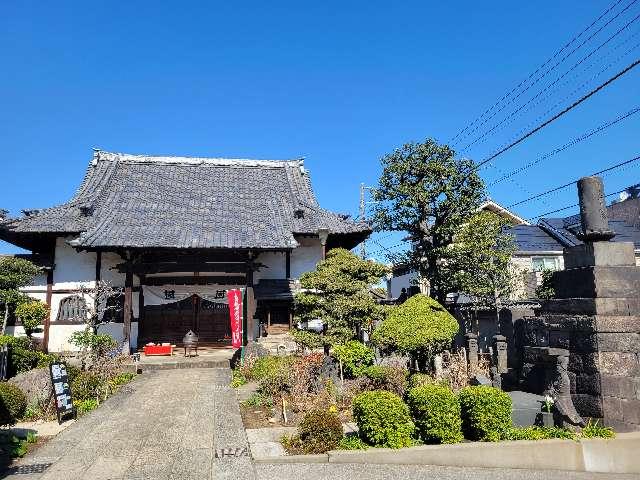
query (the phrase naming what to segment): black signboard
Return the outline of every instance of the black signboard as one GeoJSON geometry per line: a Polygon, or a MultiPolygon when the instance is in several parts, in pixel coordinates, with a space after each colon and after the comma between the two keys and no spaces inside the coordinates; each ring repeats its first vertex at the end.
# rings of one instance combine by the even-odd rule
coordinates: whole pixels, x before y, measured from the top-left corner
{"type": "Polygon", "coordinates": [[[71,415],[75,416],[75,410],[73,406],[71,391],[66,366],[64,363],[56,362],[50,363],[50,371],[54,397],[56,401],[56,411],[59,424],[63,421],[64,417],[71,415]]]}

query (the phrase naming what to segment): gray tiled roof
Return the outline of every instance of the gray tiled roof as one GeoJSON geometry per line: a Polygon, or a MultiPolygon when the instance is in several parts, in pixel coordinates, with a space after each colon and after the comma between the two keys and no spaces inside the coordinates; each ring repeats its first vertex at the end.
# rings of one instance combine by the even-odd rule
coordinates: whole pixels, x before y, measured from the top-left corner
{"type": "Polygon", "coordinates": [[[85,247],[242,248],[287,249],[295,246],[294,234],[316,234],[319,228],[327,228],[331,234],[368,234],[370,227],[322,209],[318,204],[311,187],[310,180],[301,160],[286,161],[142,156],[97,151],[77,192],[68,203],[31,213],[4,225],[15,232],[28,232],[78,233],[75,245],[85,247]]]}
{"type": "Polygon", "coordinates": [[[523,225],[514,226],[508,229],[508,233],[512,234],[519,251],[524,252],[556,251],[561,252],[563,248],[563,245],[537,225],[523,225]]]}

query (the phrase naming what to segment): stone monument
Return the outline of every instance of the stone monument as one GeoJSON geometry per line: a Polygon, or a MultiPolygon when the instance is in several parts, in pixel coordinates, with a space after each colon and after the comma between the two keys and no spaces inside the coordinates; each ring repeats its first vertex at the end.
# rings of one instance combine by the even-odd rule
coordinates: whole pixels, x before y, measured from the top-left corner
{"type": "Polygon", "coordinates": [[[584,244],[563,249],[565,270],[554,273],[555,298],[544,302],[537,316],[526,318],[527,344],[536,347],[545,347],[568,350],[568,364],[566,373],[570,382],[571,397],[578,413],[581,417],[599,419],[619,431],[640,430],[640,267],[635,267],[634,243],[610,241],[616,234],[609,228],[602,181],[599,177],[585,177],[578,182],[581,222],[580,238],[584,244]]]}

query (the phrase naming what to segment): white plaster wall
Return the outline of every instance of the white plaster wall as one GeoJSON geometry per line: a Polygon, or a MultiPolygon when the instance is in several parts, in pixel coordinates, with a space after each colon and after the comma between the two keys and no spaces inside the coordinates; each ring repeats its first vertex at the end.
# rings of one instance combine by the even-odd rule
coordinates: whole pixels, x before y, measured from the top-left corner
{"type": "Polygon", "coordinates": [[[396,298],[400,296],[402,288],[406,289],[408,293],[410,287],[416,284],[418,277],[417,272],[409,272],[403,275],[395,276],[391,279],[391,294],[392,298],[396,298]]]}
{"type": "Polygon", "coordinates": [[[72,237],[64,238],[59,236],[56,241],[55,256],[55,268],[53,274],[54,288],[77,289],[80,284],[94,284],[95,280],[96,254],[93,252],[79,252],[65,242],[72,237]]]}
{"type": "MultiPolygon", "coordinates": [[[[303,273],[315,270],[317,264],[322,258],[322,247],[318,238],[300,237],[296,239],[300,245],[291,252],[291,278],[299,278],[303,273]]],[[[285,278],[284,276],[279,278],[285,278]]]]}
{"type": "MultiPolygon", "coordinates": [[[[125,283],[125,274],[118,272],[115,268],[116,266],[124,261],[121,256],[116,253],[108,252],[102,252],[101,257],[101,261],[100,278],[114,287],[124,287],[125,283]]],[[[138,277],[134,276],[134,280],[138,277]]]]}
{"type": "MultiPolygon", "coordinates": [[[[254,282],[256,283],[261,279],[286,279],[286,253],[282,252],[265,252],[258,255],[257,262],[264,264],[266,266],[254,273],[254,282]]],[[[293,267],[292,269],[292,275],[293,273],[293,267]]]]}

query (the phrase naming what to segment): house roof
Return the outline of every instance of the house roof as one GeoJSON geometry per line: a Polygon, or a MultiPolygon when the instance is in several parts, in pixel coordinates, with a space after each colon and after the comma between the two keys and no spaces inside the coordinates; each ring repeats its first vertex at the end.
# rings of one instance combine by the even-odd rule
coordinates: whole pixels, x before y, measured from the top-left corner
{"type": "Polygon", "coordinates": [[[118,247],[291,249],[297,245],[294,234],[316,235],[319,229],[328,229],[331,236],[350,236],[355,245],[370,233],[370,226],[320,208],[311,187],[310,179],[302,160],[260,160],[148,156],[96,151],[80,187],[72,199],[61,205],[42,210],[26,211],[22,218],[3,222],[0,237],[15,242],[21,235],[49,233],[78,235],[72,244],[84,248],[118,247]]]}
{"type": "Polygon", "coordinates": [[[517,225],[512,227],[508,230],[514,237],[515,242],[520,252],[532,252],[554,251],[562,252],[563,246],[559,241],[537,225],[517,225]]]}
{"type": "MultiPolygon", "coordinates": [[[[569,247],[581,244],[583,242],[577,238],[581,227],[579,214],[564,218],[547,218],[539,220],[539,226],[555,238],[565,246],[569,247]]],[[[640,249],[640,228],[621,220],[609,220],[609,226],[616,234],[612,241],[617,242],[630,242],[634,243],[636,249],[640,249]]]]}
{"type": "Polygon", "coordinates": [[[527,221],[513,212],[502,206],[493,200],[488,199],[482,203],[478,209],[479,210],[483,210],[490,211],[500,216],[506,220],[513,225],[530,225],[527,221]]]}

